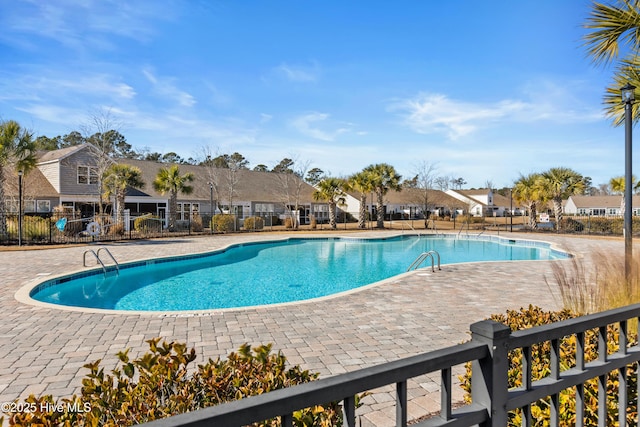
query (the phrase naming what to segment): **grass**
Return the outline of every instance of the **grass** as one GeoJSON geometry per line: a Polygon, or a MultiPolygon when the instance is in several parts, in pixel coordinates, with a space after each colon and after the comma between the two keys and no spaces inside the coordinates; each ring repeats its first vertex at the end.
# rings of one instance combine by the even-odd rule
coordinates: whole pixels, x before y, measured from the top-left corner
{"type": "MultiPolygon", "coordinates": [[[[553,262],[552,267],[553,277],[560,290],[563,306],[578,314],[588,314],[620,307],[640,302],[640,280],[638,276],[640,269],[640,257],[633,257],[631,279],[628,284],[625,275],[625,262],[624,255],[597,250],[582,258],[575,257],[569,262],[553,262]]],[[[546,279],[548,286],[551,286],[550,281],[546,279]]],[[[633,326],[635,333],[637,326],[633,326]]]]}

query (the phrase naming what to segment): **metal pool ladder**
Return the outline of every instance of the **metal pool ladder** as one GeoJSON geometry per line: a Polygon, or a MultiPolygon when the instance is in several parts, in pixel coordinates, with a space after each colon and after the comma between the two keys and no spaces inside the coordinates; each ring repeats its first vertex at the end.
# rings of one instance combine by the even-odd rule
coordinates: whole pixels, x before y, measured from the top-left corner
{"type": "Polygon", "coordinates": [[[434,250],[429,251],[421,253],[413,262],[406,271],[416,270],[427,258],[431,258],[431,262],[432,272],[435,272],[434,263],[435,265],[434,255],[437,259],[438,270],[441,270],[440,263],[440,256],[438,252],[434,250]]]}
{"type": "Polygon", "coordinates": [[[101,251],[106,252],[111,259],[115,265],[118,276],[119,274],[119,265],[118,263],[110,251],[105,247],[100,247],[97,252],[91,249],[85,251],[83,255],[83,266],[87,268],[86,259],[86,255],[89,253],[93,255],[97,262],[97,264],[100,264],[103,270],[104,274],[106,278],[107,271],[106,267],[102,260],[100,259],[100,255],[101,251]]]}

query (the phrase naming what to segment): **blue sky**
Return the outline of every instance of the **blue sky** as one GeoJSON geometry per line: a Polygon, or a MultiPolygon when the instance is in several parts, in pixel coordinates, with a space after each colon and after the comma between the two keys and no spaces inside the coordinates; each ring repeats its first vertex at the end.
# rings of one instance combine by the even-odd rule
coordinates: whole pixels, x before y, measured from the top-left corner
{"type": "Polygon", "coordinates": [[[395,1],[196,1],[0,0],[0,119],[14,119],[38,135],[57,136],[88,127],[93,116],[107,112],[134,148],[196,158],[205,146],[215,153],[241,152],[253,166],[262,163],[271,167],[287,156],[336,176],[350,175],[373,163],[389,162],[407,179],[425,162],[434,166],[438,175],[465,178],[468,187],[482,187],[488,180],[498,187],[510,185],[518,176],[558,166],[569,167],[591,178],[596,186],[624,173],[624,129],[614,128],[602,113],[602,96],[613,69],[593,66],[582,47],[583,24],[592,4],[587,0],[395,1]]]}

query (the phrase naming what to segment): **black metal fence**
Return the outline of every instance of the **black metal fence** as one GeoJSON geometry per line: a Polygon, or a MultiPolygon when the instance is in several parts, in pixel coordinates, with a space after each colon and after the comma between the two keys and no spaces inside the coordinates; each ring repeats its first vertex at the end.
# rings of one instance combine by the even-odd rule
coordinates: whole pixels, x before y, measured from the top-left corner
{"type": "MultiPolygon", "coordinates": [[[[78,215],[54,213],[38,214],[23,214],[21,224],[16,212],[0,212],[0,245],[19,245],[57,244],[140,239],[160,237],[237,232],[250,232],[298,229],[309,230],[329,230],[328,218],[303,217],[298,218],[282,213],[250,213],[240,217],[228,214],[213,216],[207,213],[179,217],[170,231],[166,219],[147,213],[131,213],[126,220],[117,220],[110,215],[83,218],[78,215]]],[[[428,219],[397,214],[386,214],[383,227],[390,229],[416,231],[469,233],[522,231],[542,233],[556,233],[592,235],[622,236],[624,218],[617,216],[563,216],[558,229],[553,217],[549,223],[538,223],[535,229],[528,227],[528,217],[472,217],[461,215],[455,218],[433,216],[428,219]]],[[[340,212],[336,217],[336,229],[344,230],[358,227],[357,212],[340,212]]],[[[364,229],[375,229],[376,218],[367,216],[364,222],[364,229]]],[[[633,217],[633,235],[640,235],[640,217],[633,217]]]]}
{"type": "Polygon", "coordinates": [[[629,323],[637,321],[640,314],[640,303],[617,309],[514,332],[504,325],[491,320],[481,321],[470,326],[472,337],[470,342],[284,389],[148,423],[148,427],[242,426],[280,416],[282,426],[293,426],[293,411],[333,401],[342,401],[344,426],[355,427],[357,418],[355,403],[357,394],[387,385],[396,385],[396,427],[407,427],[407,380],[423,374],[440,371],[441,377],[441,402],[439,415],[415,425],[424,426],[470,426],[477,425],[506,427],[513,411],[519,411],[524,426],[532,426],[532,405],[542,399],[550,405],[549,418],[543,425],[560,426],[560,392],[569,389],[575,390],[575,418],[571,425],[594,425],[593,419],[587,419],[585,397],[585,384],[597,381],[597,426],[607,426],[607,399],[616,399],[618,410],[618,426],[627,425],[628,408],[635,405],[637,401],[628,402],[633,395],[638,395],[637,384],[630,390],[630,378],[640,358],[640,346],[629,346],[629,323]],[[471,376],[471,402],[456,409],[452,405],[452,367],[472,361],[471,376]],[[532,372],[541,369],[532,365],[532,347],[549,342],[548,371],[543,379],[534,380],[532,372]],[[509,352],[520,352],[522,359],[517,375],[522,379],[520,388],[509,388],[509,376],[513,374],[509,360],[509,352]],[[590,359],[585,353],[585,332],[596,329],[598,335],[597,360],[590,359]],[[617,349],[609,349],[607,336],[609,326],[620,332],[617,349]],[[576,343],[571,354],[562,354],[559,342],[566,337],[572,337],[576,343]],[[607,380],[608,376],[616,378],[619,385],[616,397],[608,395],[607,380]]]}
{"type": "MultiPolygon", "coordinates": [[[[109,216],[83,218],[79,217],[58,215],[54,213],[42,214],[25,214],[20,219],[17,213],[0,213],[0,245],[25,245],[87,243],[97,241],[107,241],[137,239],[144,239],[156,237],[165,237],[169,235],[187,235],[195,232],[195,221],[178,222],[174,230],[170,232],[166,228],[164,220],[148,214],[133,215],[126,224],[124,220],[117,220],[109,216]]],[[[203,227],[199,226],[198,231],[203,232],[203,227]]]]}

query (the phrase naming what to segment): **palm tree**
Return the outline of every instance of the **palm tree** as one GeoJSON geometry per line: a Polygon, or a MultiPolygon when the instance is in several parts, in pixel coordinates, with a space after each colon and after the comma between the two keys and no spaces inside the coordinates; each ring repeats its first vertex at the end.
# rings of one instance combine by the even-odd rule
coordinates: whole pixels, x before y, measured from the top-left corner
{"type": "Polygon", "coordinates": [[[169,222],[168,227],[170,231],[174,231],[177,218],[177,202],[178,192],[187,195],[193,193],[193,187],[187,184],[195,179],[193,173],[180,174],[179,165],[173,165],[168,168],[161,168],[158,173],[153,183],[154,189],[162,194],[169,193],[169,222]]]}
{"type": "MultiPolygon", "coordinates": [[[[624,105],[621,101],[620,94],[620,88],[628,82],[640,89],[640,59],[638,55],[640,48],[640,3],[636,0],[618,0],[615,4],[595,2],[590,15],[584,27],[591,31],[584,36],[585,46],[595,65],[606,65],[612,63],[618,57],[621,50],[627,50],[628,54],[617,62],[613,81],[611,85],[607,87],[604,99],[607,115],[613,119],[615,125],[621,125],[624,121],[624,105]]],[[[634,112],[639,111],[634,106],[634,112]]]]}
{"type": "Polygon", "coordinates": [[[352,175],[349,179],[350,188],[352,188],[359,193],[359,211],[358,228],[362,229],[366,228],[366,200],[367,194],[371,193],[374,189],[372,182],[372,175],[370,172],[362,171],[352,175]]]}
{"type": "Polygon", "coordinates": [[[23,171],[25,174],[35,167],[36,159],[35,155],[36,145],[32,133],[24,129],[16,122],[12,120],[0,121],[0,235],[5,234],[7,230],[6,209],[5,202],[4,187],[6,170],[9,165],[13,165],[15,169],[23,171]]]}
{"type": "Polygon", "coordinates": [[[317,190],[312,194],[315,201],[327,201],[329,205],[329,220],[330,228],[335,229],[336,227],[336,209],[337,205],[344,205],[346,201],[346,195],[345,190],[346,181],[342,179],[329,177],[324,179],[317,184],[317,190]]]}
{"type": "Polygon", "coordinates": [[[105,177],[103,181],[104,191],[104,197],[107,199],[114,195],[116,202],[116,224],[122,221],[125,205],[125,197],[127,192],[127,188],[143,188],[145,184],[142,178],[142,173],[139,168],[125,164],[114,164],[107,169],[105,177]]]}
{"type": "Polygon", "coordinates": [[[377,197],[377,228],[384,229],[384,195],[386,195],[389,190],[401,191],[401,175],[398,174],[393,166],[384,163],[367,166],[362,172],[370,173],[371,185],[377,197]]]}
{"type": "MultiPolygon", "coordinates": [[[[611,178],[609,184],[612,192],[622,195],[621,205],[620,209],[621,215],[625,216],[624,215],[626,207],[625,192],[625,177],[624,176],[618,177],[611,178]]],[[[637,191],[640,187],[640,183],[638,183],[635,176],[632,176],[633,191],[637,191]]]]}
{"type": "Polygon", "coordinates": [[[528,227],[534,230],[537,226],[537,220],[536,222],[538,204],[546,203],[545,193],[542,187],[542,175],[537,173],[533,173],[526,176],[522,175],[520,177],[514,184],[512,195],[517,204],[525,206],[529,214],[529,222],[528,227]]]}
{"type": "Polygon", "coordinates": [[[553,203],[555,219],[556,219],[556,229],[559,230],[562,216],[562,201],[572,195],[581,194],[584,190],[584,180],[581,174],[569,168],[559,167],[552,168],[542,174],[542,189],[553,203]]]}

